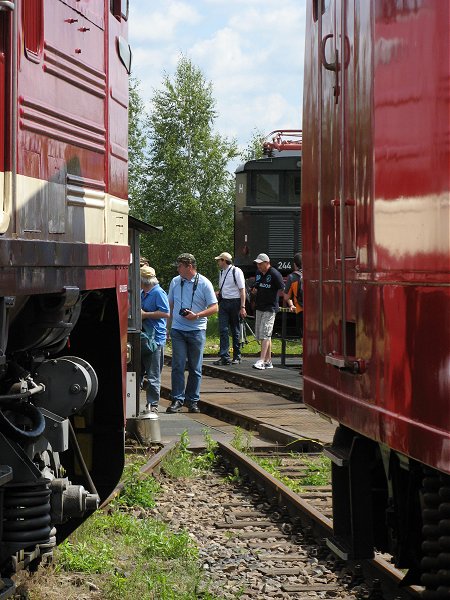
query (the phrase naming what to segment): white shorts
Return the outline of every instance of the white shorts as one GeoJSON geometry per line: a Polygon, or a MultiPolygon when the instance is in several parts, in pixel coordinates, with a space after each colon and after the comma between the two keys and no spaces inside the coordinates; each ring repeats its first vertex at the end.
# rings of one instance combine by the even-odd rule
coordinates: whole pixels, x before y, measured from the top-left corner
{"type": "Polygon", "coordinates": [[[255,335],[257,340],[270,339],[272,335],[273,328],[275,320],[276,313],[272,312],[256,310],[255,331],[255,335]]]}

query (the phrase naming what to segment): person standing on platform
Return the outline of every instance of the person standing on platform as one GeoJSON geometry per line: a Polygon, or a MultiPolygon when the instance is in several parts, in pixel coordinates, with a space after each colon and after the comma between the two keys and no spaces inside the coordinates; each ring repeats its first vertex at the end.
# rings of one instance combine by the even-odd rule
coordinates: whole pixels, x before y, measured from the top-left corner
{"type": "Polygon", "coordinates": [[[244,275],[241,269],[232,264],[232,255],[226,252],[222,252],[219,256],[215,257],[220,270],[219,279],[219,290],[217,293],[219,308],[219,323],[220,341],[219,360],[213,362],[216,365],[222,365],[239,364],[241,361],[241,349],[239,337],[239,333],[240,317],[245,318],[246,314],[245,304],[246,298],[245,282],[244,275]],[[229,349],[229,333],[231,332],[233,347],[233,359],[231,360],[229,349]]]}
{"type": "Polygon", "coordinates": [[[284,283],[281,274],[275,268],[270,265],[270,260],[267,254],[260,253],[254,261],[258,270],[253,287],[253,293],[256,294],[256,308],[255,331],[256,339],[261,340],[261,351],[260,358],[252,367],[260,370],[273,368],[271,357],[271,339],[276,313],[279,309],[278,292],[284,289],[284,283]]]}
{"type": "Polygon", "coordinates": [[[146,389],[147,406],[145,412],[153,411],[157,413],[160,399],[161,373],[164,362],[164,350],[167,334],[167,320],[170,316],[169,300],[166,293],[160,286],[153,267],[145,265],[140,268],[141,286],[141,307],[142,329],[154,342],[155,348],[152,352],[148,347],[141,346],[142,379],[145,373],[147,378],[146,389]]]}
{"type": "Polygon", "coordinates": [[[171,403],[167,410],[168,413],[177,413],[186,402],[191,413],[199,413],[200,388],[202,373],[203,352],[206,340],[207,317],[218,311],[217,299],[211,282],[205,277],[197,272],[197,265],[195,257],[191,254],[186,253],[179,255],[176,262],[179,275],[171,280],[168,297],[172,316],[171,336],[172,346],[171,403]],[[188,376],[186,384],[184,374],[187,360],[188,376]]]}
{"type": "Polygon", "coordinates": [[[287,303],[289,310],[296,313],[296,330],[299,337],[301,340],[303,337],[303,287],[302,264],[301,252],[294,255],[294,270],[288,277],[284,289],[284,297],[287,303]]]}

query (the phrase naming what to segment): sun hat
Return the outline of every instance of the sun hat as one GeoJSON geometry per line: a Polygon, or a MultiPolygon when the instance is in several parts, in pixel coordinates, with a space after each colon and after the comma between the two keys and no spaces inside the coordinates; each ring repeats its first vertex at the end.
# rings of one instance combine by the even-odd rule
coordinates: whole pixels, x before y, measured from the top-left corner
{"type": "Polygon", "coordinates": [[[140,274],[141,278],[145,279],[149,279],[150,278],[155,277],[156,273],[155,274],[155,269],[147,265],[145,265],[140,268],[140,274]]]}
{"type": "Polygon", "coordinates": [[[221,254],[215,257],[215,260],[223,259],[224,260],[232,262],[232,257],[230,253],[226,252],[222,252],[221,254]]]}
{"type": "Polygon", "coordinates": [[[253,262],[259,263],[266,262],[270,262],[270,260],[267,254],[262,253],[261,252],[253,262]]]}

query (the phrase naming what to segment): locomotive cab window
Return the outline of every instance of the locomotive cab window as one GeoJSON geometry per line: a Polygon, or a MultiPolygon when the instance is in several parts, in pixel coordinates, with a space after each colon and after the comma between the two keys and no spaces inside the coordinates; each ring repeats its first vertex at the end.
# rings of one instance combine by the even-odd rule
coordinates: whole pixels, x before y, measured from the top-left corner
{"type": "Polygon", "coordinates": [[[291,173],[287,172],[285,177],[286,191],[286,204],[289,206],[300,206],[301,181],[300,172],[291,173]]]}
{"type": "Polygon", "coordinates": [[[24,0],[22,7],[23,7],[23,32],[26,57],[35,62],[39,62],[43,47],[43,0],[24,0]]]}
{"type": "Polygon", "coordinates": [[[255,205],[259,206],[274,205],[278,205],[280,201],[280,193],[279,174],[275,173],[257,173],[252,175],[251,188],[251,197],[255,205]]]}
{"type": "Polygon", "coordinates": [[[251,204],[258,206],[299,206],[300,202],[300,187],[301,183],[300,176],[300,171],[296,172],[292,172],[272,173],[253,173],[251,179],[251,204]]]}

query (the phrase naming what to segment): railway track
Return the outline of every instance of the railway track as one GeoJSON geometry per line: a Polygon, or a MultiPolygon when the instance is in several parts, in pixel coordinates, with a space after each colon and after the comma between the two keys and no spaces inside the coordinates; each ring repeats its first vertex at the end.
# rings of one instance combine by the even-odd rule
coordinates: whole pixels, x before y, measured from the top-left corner
{"type": "MultiPolygon", "coordinates": [[[[162,476],[163,493],[153,511],[155,517],[165,520],[176,530],[186,529],[199,547],[203,569],[209,572],[213,592],[218,593],[223,600],[235,598],[238,590],[242,600],[269,598],[296,599],[330,597],[363,600],[405,600],[418,597],[418,591],[410,588],[398,588],[402,574],[381,558],[363,562],[346,564],[334,557],[326,545],[325,539],[331,534],[331,491],[329,487],[305,486],[300,494],[292,492],[280,481],[269,474],[253,460],[226,443],[219,443],[220,464],[217,471],[194,480],[171,480],[162,476]]],[[[174,450],[172,445],[152,457],[142,470],[158,473],[164,456],[174,450]]],[[[292,465],[287,452],[281,465],[294,477],[302,475],[302,467],[297,464],[292,465]]],[[[258,449],[258,457],[273,456],[273,450],[268,453],[258,449]]]]}

